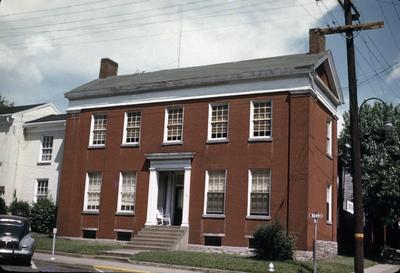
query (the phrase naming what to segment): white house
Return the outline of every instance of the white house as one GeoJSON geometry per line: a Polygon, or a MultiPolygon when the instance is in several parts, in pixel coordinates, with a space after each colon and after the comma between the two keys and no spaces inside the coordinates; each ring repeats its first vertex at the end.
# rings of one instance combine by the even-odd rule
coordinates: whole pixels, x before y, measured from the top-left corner
{"type": "Polygon", "coordinates": [[[6,204],[10,204],[15,196],[20,200],[31,202],[35,202],[39,189],[39,195],[46,191],[56,197],[57,190],[59,161],[61,161],[59,154],[64,132],[64,125],[60,126],[58,120],[56,126],[59,130],[47,125],[54,123],[39,120],[42,118],[61,114],[52,103],[44,103],[42,104],[28,105],[11,107],[0,109],[0,195],[6,202],[6,204]],[[43,180],[48,179],[47,185],[43,180]],[[41,134],[39,127],[43,129],[41,134]],[[37,122],[28,123],[35,120],[37,122]]]}

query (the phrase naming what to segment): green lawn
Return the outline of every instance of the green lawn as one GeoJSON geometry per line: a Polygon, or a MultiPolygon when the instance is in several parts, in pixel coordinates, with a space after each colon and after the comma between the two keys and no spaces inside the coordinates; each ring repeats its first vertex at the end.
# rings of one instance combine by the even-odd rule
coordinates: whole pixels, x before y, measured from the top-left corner
{"type": "MultiPolygon", "coordinates": [[[[169,252],[155,251],[153,252],[141,252],[131,257],[132,260],[140,261],[155,262],[169,264],[211,268],[227,270],[260,273],[265,273],[267,270],[269,262],[243,257],[225,254],[207,253],[183,251],[171,251],[169,252]]],[[[349,273],[353,271],[353,258],[349,257],[342,257],[340,256],[334,259],[321,261],[318,262],[318,273],[349,273]]],[[[296,273],[307,273],[313,271],[313,267],[312,262],[302,262],[287,261],[283,262],[273,262],[275,268],[275,272],[296,273]]],[[[366,259],[365,266],[370,266],[375,263],[366,259]]]]}
{"type": "MultiPolygon", "coordinates": [[[[63,239],[57,238],[56,242],[56,246],[55,248],[56,252],[62,252],[79,254],[94,255],[102,251],[107,250],[111,250],[121,248],[121,245],[116,243],[101,243],[94,241],[81,240],[77,240],[63,239]]],[[[46,236],[40,235],[33,235],[36,242],[36,250],[48,251],[52,251],[52,238],[46,236]]]]}

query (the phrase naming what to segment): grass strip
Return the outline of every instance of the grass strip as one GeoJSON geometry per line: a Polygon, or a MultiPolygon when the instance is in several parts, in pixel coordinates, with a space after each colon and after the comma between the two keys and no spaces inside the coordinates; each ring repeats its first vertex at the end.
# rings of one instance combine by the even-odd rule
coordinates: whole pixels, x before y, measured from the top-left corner
{"type": "MultiPolygon", "coordinates": [[[[121,245],[116,243],[106,243],[93,241],[68,239],[56,238],[56,252],[62,252],[80,254],[91,255],[95,255],[102,251],[111,250],[121,248],[121,245]]],[[[52,251],[52,238],[46,236],[40,235],[34,235],[33,237],[36,242],[36,249],[44,251],[52,251]]]]}

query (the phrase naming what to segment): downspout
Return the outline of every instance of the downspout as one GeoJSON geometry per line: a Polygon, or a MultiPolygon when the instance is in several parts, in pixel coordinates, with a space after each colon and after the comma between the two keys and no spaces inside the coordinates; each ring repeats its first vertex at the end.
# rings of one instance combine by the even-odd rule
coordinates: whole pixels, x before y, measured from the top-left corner
{"type": "Polygon", "coordinates": [[[289,235],[289,223],[290,217],[289,213],[290,211],[289,207],[290,203],[290,164],[291,144],[291,95],[289,92],[288,101],[288,113],[289,111],[288,118],[288,146],[287,165],[287,191],[286,195],[287,201],[287,210],[286,214],[287,219],[286,220],[287,228],[287,232],[289,235]]]}

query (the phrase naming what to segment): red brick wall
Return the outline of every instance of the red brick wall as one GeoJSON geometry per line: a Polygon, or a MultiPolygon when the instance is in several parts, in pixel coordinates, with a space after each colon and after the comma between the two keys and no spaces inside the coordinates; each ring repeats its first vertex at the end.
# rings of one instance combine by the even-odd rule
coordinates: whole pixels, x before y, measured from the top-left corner
{"type": "MultiPolygon", "coordinates": [[[[308,211],[314,199],[325,198],[326,187],[310,190],[308,185],[315,185],[322,175],[317,168],[327,169],[324,173],[330,174],[332,182],[336,182],[335,173],[329,165],[313,154],[315,150],[312,137],[319,139],[321,131],[326,129],[326,112],[307,95],[290,97],[286,92],[270,95],[251,97],[234,97],[205,100],[188,101],[177,104],[184,106],[184,124],[183,145],[175,146],[162,146],[163,139],[165,107],[173,105],[168,103],[112,108],[99,110],[106,113],[108,118],[106,147],[102,149],[88,149],[90,125],[92,111],[84,111],[75,116],[68,115],[67,121],[63,168],[60,189],[58,225],[60,235],[80,237],[82,227],[99,229],[97,234],[98,238],[117,238],[114,229],[131,229],[136,232],[142,228],[146,219],[149,172],[144,154],[164,152],[196,152],[192,165],[189,218],[189,243],[203,244],[203,233],[225,233],[222,245],[247,246],[248,240],[244,236],[251,234],[257,226],[267,222],[259,220],[246,220],[247,208],[247,196],[248,170],[254,168],[268,168],[272,169],[271,212],[272,219],[277,219],[286,226],[288,174],[290,175],[289,230],[298,234],[298,249],[310,249],[310,234],[311,224],[308,220],[308,211]],[[225,212],[225,219],[211,219],[203,218],[205,171],[212,169],[227,169],[225,212]],[[248,143],[250,104],[251,99],[271,99],[273,103],[272,141],[266,142],[248,143]],[[208,106],[212,102],[225,102],[229,104],[229,143],[207,144],[208,106]],[[119,171],[137,171],[137,186],[135,216],[116,216],[119,171]],[[103,179],[99,215],[82,215],[86,171],[103,171],[103,179]],[[127,110],[142,110],[142,121],[140,147],[121,147],[124,115],[127,110]],[[290,132],[290,171],[288,173],[289,133],[290,132]]],[[[336,221],[333,225],[321,230],[321,236],[327,239],[335,239],[336,221]]],[[[325,199],[316,203],[321,211],[325,211],[325,199]]],[[[325,141],[325,134],[321,141],[325,141]]]]}

